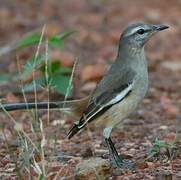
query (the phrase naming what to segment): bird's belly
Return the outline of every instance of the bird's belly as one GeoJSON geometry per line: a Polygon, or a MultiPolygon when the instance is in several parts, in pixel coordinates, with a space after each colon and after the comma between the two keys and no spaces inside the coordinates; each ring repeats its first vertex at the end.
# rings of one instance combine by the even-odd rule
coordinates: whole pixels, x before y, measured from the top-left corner
{"type": "Polygon", "coordinates": [[[142,98],[139,94],[133,93],[135,94],[131,94],[128,96],[123,100],[121,102],[114,105],[109,109],[101,116],[95,120],[97,125],[103,125],[104,127],[108,127],[113,126],[113,127],[118,124],[125,118],[131,114],[137,107],[142,98]]]}

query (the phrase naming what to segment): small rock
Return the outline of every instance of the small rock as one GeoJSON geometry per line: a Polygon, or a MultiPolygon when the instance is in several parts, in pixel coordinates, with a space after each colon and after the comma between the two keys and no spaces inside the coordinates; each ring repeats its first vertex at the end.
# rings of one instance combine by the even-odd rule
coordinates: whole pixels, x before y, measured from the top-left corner
{"type": "Polygon", "coordinates": [[[19,132],[23,131],[23,127],[22,123],[17,123],[14,125],[14,129],[19,132]]]}
{"type": "Polygon", "coordinates": [[[148,168],[148,164],[143,160],[138,160],[135,165],[138,169],[143,169],[148,168]]]}
{"type": "Polygon", "coordinates": [[[158,172],[158,174],[156,176],[156,180],[172,180],[172,173],[169,171],[162,171],[158,172]]]}
{"type": "Polygon", "coordinates": [[[179,173],[176,173],[176,178],[180,179],[179,178],[181,179],[181,172],[177,172],[179,173]]]}
{"type": "Polygon", "coordinates": [[[82,86],[81,91],[86,93],[90,93],[92,91],[96,88],[96,82],[88,82],[82,86]]]}
{"type": "Polygon", "coordinates": [[[181,62],[177,61],[172,62],[174,61],[163,61],[165,62],[161,63],[161,66],[166,69],[173,71],[181,71],[181,62]]]}
{"type": "Polygon", "coordinates": [[[155,167],[155,163],[151,162],[146,162],[149,169],[150,168],[151,169],[155,167]]]}
{"type": "Polygon", "coordinates": [[[104,180],[108,178],[111,174],[112,170],[109,161],[101,158],[90,158],[92,159],[84,160],[76,166],[75,179],[78,180],[95,180],[99,179],[104,180]]]}
{"type": "Polygon", "coordinates": [[[91,148],[89,147],[88,147],[81,152],[81,156],[84,158],[87,158],[93,156],[93,153],[91,148]]]}
{"type": "Polygon", "coordinates": [[[164,125],[163,125],[158,128],[161,130],[168,130],[168,126],[164,125]]]}
{"type": "Polygon", "coordinates": [[[169,143],[173,143],[175,140],[177,136],[178,135],[172,132],[170,133],[168,133],[166,137],[166,141],[169,143]]]}

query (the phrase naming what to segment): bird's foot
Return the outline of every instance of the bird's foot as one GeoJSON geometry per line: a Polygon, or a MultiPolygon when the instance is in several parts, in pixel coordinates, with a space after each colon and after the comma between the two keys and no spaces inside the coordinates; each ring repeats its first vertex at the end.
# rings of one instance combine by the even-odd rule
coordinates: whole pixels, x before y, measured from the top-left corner
{"type": "Polygon", "coordinates": [[[119,168],[123,169],[124,170],[133,170],[134,169],[134,165],[133,161],[125,159],[124,160],[119,157],[118,156],[115,160],[115,158],[112,160],[113,164],[114,165],[119,168]]]}

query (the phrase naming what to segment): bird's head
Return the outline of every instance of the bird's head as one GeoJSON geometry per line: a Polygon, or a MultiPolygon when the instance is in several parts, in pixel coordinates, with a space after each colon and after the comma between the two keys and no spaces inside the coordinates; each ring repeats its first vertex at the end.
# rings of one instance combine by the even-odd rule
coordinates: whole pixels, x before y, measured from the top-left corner
{"type": "Polygon", "coordinates": [[[132,24],[127,27],[126,27],[121,36],[121,40],[124,44],[128,44],[132,46],[132,47],[139,48],[143,47],[145,44],[149,39],[152,35],[160,31],[164,30],[168,28],[168,26],[164,25],[157,25],[149,24],[141,22],[133,24],[132,24]]]}

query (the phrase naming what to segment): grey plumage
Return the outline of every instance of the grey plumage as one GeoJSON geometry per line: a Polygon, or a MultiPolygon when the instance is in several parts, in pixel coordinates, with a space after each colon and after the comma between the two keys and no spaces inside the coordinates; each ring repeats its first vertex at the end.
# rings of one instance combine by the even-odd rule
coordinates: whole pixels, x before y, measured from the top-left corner
{"type": "MultiPolygon", "coordinates": [[[[137,40],[137,36],[136,31],[141,28],[145,28],[145,30],[150,30],[153,26],[142,23],[139,23],[128,26],[123,33],[120,39],[119,46],[118,54],[116,59],[110,69],[97,86],[94,92],[91,97],[88,105],[86,110],[85,110],[84,114],[77,125],[75,125],[77,132],[81,129],[88,123],[101,116],[104,111],[113,108],[111,107],[122,101],[133,93],[135,97],[134,100],[136,101],[137,105],[145,95],[148,87],[148,79],[147,64],[146,59],[144,53],[144,43],[147,39],[144,37],[141,42],[137,40]],[[125,90],[132,85],[131,89],[123,95],[124,95],[120,100],[113,103],[109,103],[113,99],[125,90]]],[[[120,122],[125,116],[124,114],[120,115],[120,122]]],[[[112,126],[116,126],[117,122],[111,121],[113,122],[112,126]]],[[[69,138],[73,136],[70,131],[68,135],[69,138]]],[[[127,115],[132,112],[127,112],[126,116],[127,115]]],[[[134,108],[129,110],[134,111],[134,108]]],[[[74,128],[74,135],[76,132],[74,128]]],[[[150,36],[153,34],[151,32],[150,36]]]]}
{"type": "Polygon", "coordinates": [[[144,97],[147,91],[148,87],[148,76],[147,63],[144,52],[144,45],[153,34],[158,31],[164,30],[169,27],[162,25],[154,25],[143,23],[137,23],[129,26],[124,30],[121,36],[119,43],[118,55],[115,61],[112,65],[107,73],[99,83],[90,98],[88,105],[78,123],[74,125],[71,129],[68,134],[68,138],[71,138],[89,123],[93,121],[97,124],[101,121],[104,127],[103,135],[114,161],[118,167],[123,168],[128,168],[133,165],[129,162],[125,162],[118,154],[110,137],[112,129],[131,113],[133,112],[144,97]]]}

